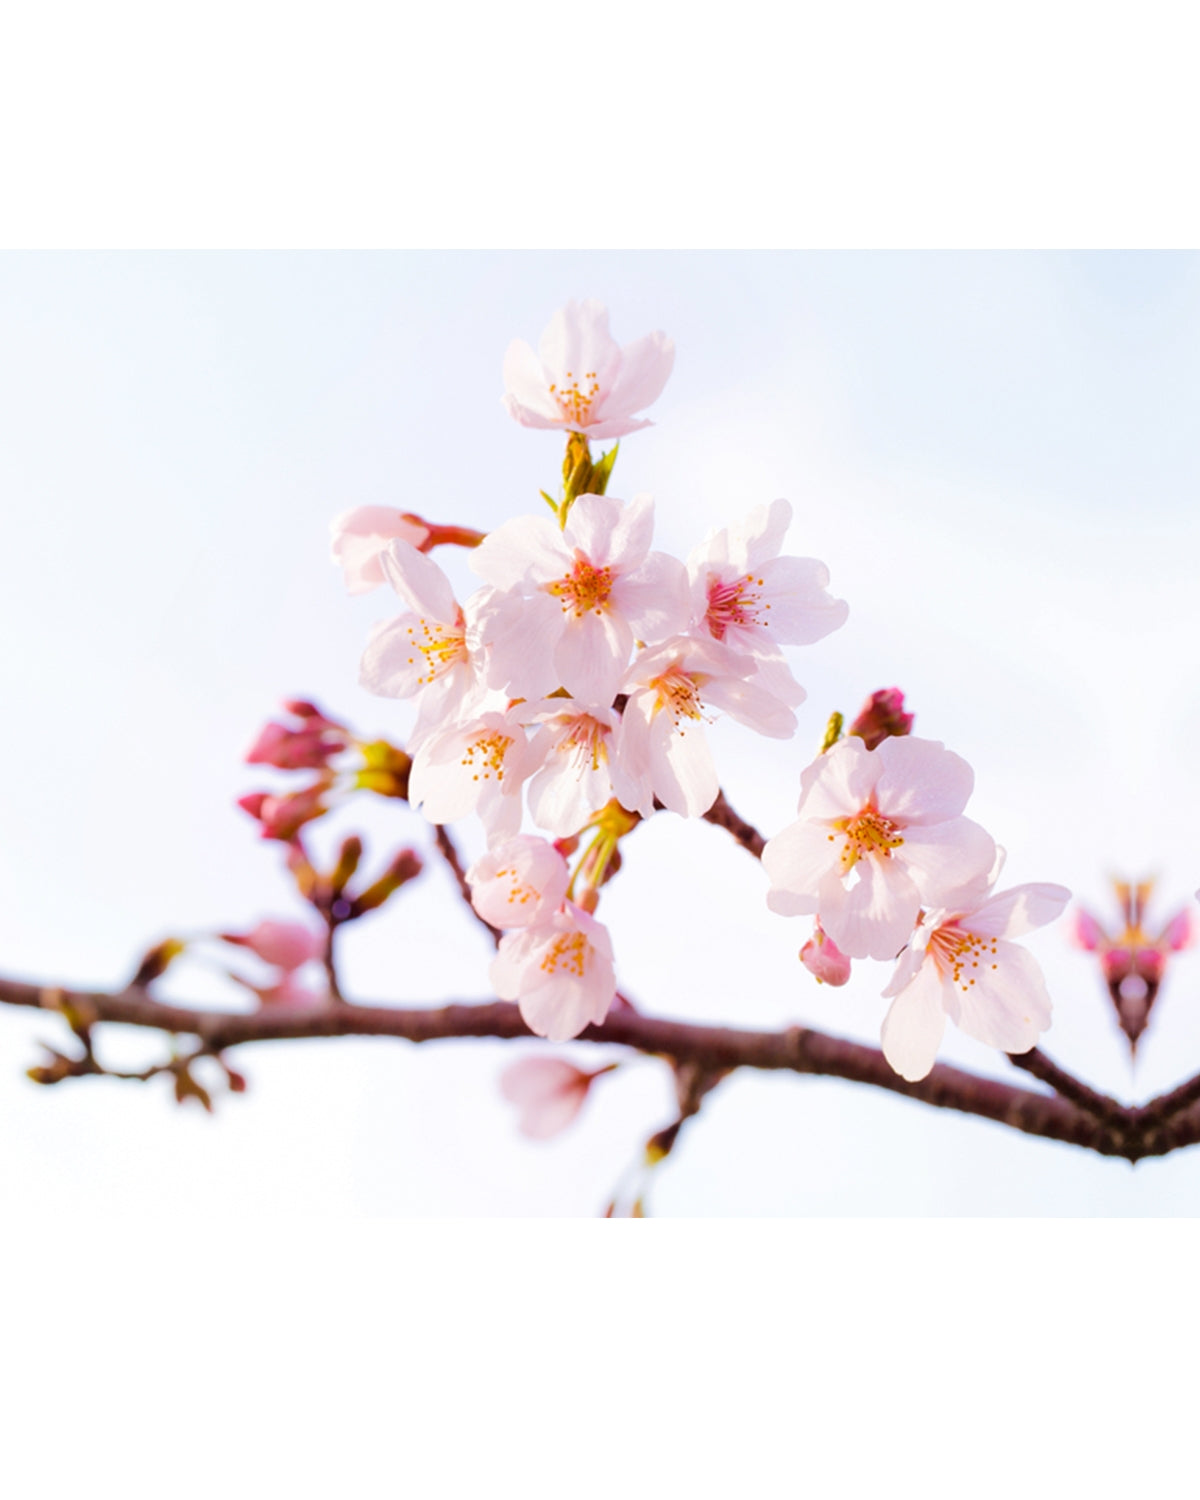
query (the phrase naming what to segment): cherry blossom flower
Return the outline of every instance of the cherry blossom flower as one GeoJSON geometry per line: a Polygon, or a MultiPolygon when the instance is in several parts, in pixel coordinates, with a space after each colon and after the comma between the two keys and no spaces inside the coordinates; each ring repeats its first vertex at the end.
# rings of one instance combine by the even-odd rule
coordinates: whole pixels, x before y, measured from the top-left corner
{"type": "Polygon", "coordinates": [[[566,1041],[578,1035],[590,1024],[602,1023],[615,996],[615,979],[610,938],[606,928],[569,899],[547,920],[504,935],[489,973],[498,997],[518,1002],[522,1017],[533,1032],[554,1041],[566,1041]]]}
{"type": "Polygon", "coordinates": [[[1071,896],[1066,888],[1050,884],[1027,884],[981,898],[977,885],[952,894],[943,908],[923,913],[908,949],[902,954],[883,996],[894,1000],[881,1029],[882,1050],[892,1069],[911,1082],[926,1076],[932,1068],[948,1016],[965,1034],[1002,1051],[1018,1054],[1030,1050],[1051,1023],[1051,1003],[1039,965],[1027,951],[1009,940],[1056,919],[1071,896]]]}
{"type": "Polygon", "coordinates": [[[416,517],[391,508],[379,506],[361,506],[343,513],[331,521],[331,560],[342,568],[347,591],[353,595],[366,593],[383,583],[385,577],[380,561],[381,555],[392,540],[399,539],[416,548],[422,548],[431,535],[429,526],[416,517]]]}
{"type": "Polygon", "coordinates": [[[327,992],[312,989],[294,973],[284,973],[279,983],[266,987],[251,987],[263,1008],[278,1009],[308,1009],[326,1004],[328,1000],[327,992]]]}
{"type": "Polygon", "coordinates": [[[467,872],[473,908],[484,920],[500,929],[517,929],[548,920],[561,904],[566,894],[569,872],[563,856],[547,840],[531,835],[520,835],[494,847],[473,864],[467,872]]]}
{"type": "Polygon", "coordinates": [[[800,962],[821,982],[836,987],[845,985],[851,976],[851,961],[825,933],[818,921],[811,937],[800,950],[800,962]]]}
{"type": "Polygon", "coordinates": [[[505,407],[518,423],[526,427],[575,431],[596,439],[617,438],[652,424],[633,415],[656,401],[671,373],[675,344],[662,332],[651,333],[622,348],[611,338],[607,309],[597,300],[569,303],[556,312],[542,336],[537,354],[522,340],[513,340],[504,359],[505,407]]]}
{"type": "Polygon", "coordinates": [[[893,959],[907,941],[923,905],[940,905],[944,894],[992,867],[996,846],[983,828],[961,815],[973,786],[973,773],[968,763],[938,742],[908,737],[889,737],[870,752],[858,738],[842,739],[804,772],[798,820],[766,842],[761,860],[772,884],[767,904],[782,915],[819,914],[821,925],[843,953],[853,958],[893,959]]]}
{"type": "Polygon", "coordinates": [[[448,823],[477,811],[492,845],[516,834],[522,818],[522,785],[538,764],[515,712],[487,712],[465,722],[430,731],[416,747],[409,779],[409,800],[434,824],[448,823]]]}
{"type": "Polygon", "coordinates": [[[793,511],[788,501],[781,499],[754,509],[741,524],[712,532],[703,544],[692,552],[688,561],[694,630],[761,664],[760,686],[770,684],[781,700],[794,706],[804,700],[804,691],[792,677],[779,649],[781,644],[811,644],[844,625],[849,606],[828,594],[829,574],[824,564],[812,558],[778,556],[793,511]]]}
{"type": "Polygon", "coordinates": [[[581,830],[590,818],[614,797],[638,796],[636,781],[631,781],[620,762],[616,743],[621,717],[615,710],[597,707],[587,709],[571,698],[549,698],[524,706],[521,717],[526,724],[539,726],[530,745],[540,765],[528,784],[528,807],[535,824],[562,839],[581,830]]]}
{"type": "Polygon", "coordinates": [[[514,696],[537,699],[561,687],[588,705],[610,705],[636,640],[654,640],[684,629],[688,611],[685,568],[676,558],[649,550],[653,527],[653,500],[641,495],[628,504],[612,497],[585,494],[576,500],[562,529],[548,517],[526,516],[509,521],[491,533],[472,556],[472,568],[498,591],[489,614],[490,682],[514,696]]]}
{"type": "Polygon", "coordinates": [[[266,963],[287,973],[292,973],[309,961],[323,958],[327,936],[300,923],[264,919],[246,934],[221,934],[224,941],[249,949],[266,963]]]}
{"type": "Polygon", "coordinates": [[[716,799],[720,782],[702,729],[711,709],[723,710],[748,727],[773,738],[789,738],[796,729],[796,717],[779,699],[746,674],[746,661],[717,643],[679,635],[639,655],[622,691],[629,695],[619,734],[619,764],[627,785],[616,792],[623,805],[649,818],[656,797],[669,809],[687,817],[702,815],[716,799]]]}
{"type": "Polygon", "coordinates": [[[542,1140],[550,1138],[566,1129],[579,1114],[594,1079],[612,1070],[613,1065],[590,1072],[583,1071],[560,1057],[527,1056],[504,1068],[500,1081],[501,1095],[519,1109],[518,1129],[529,1138],[542,1140]]]}
{"type": "Polygon", "coordinates": [[[469,619],[455,599],[449,580],[437,564],[406,542],[394,539],[379,555],[380,566],[388,580],[413,611],[374,625],[361,663],[359,681],[366,690],[384,697],[406,698],[420,695],[417,725],[409,742],[414,743],[436,725],[455,721],[479,701],[485,693],[482,652],[468,643],[469,619]]]}

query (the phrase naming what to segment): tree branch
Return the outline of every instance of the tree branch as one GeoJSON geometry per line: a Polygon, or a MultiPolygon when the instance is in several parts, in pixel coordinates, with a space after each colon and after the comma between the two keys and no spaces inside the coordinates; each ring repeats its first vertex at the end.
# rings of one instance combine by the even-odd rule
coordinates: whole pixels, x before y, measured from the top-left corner
{"type": "MultiPolygon", "coordinates": [[[[939,1063],[925,1079],[909,1083],[894,1073],[879,1050],[804,1027],[773,1033],[685,1023],[622,1009],[612,1011],[602,1025],[587,1027],[579,1041],[623,1045],[697,1070],[700,1076],[743,1067],[837,1077],[883,1089],[930,1105],[989,1119],[1019,1131],[1134,1161],[1200,1143],[1200,1103],[1192,1102],[1200,1085],[1196,1079],[1143,1106],[1130,1107],[1088,1090],[1042,1055],[1012,1060],[1061,1090],[1045,1095],[939,1063]],[[1174,1109],[1175,1098],[1187,1107],[1174,1109]]],[[[255,1042],[348,1036],[389,1036],[417,1043],[466,1038],[520,1039],[531,1036],[515,1005],[506,1002],[456,1003],[428,1008],[399,1008],[346,1002],[309,1008],[234,1013],[163,1004],[138,987],[115,993],[77,991],[0,978],[0,1002],[85,1018],[87,1026],[103,1022],[196,1036],[211,1053],[255,1042]]]]}

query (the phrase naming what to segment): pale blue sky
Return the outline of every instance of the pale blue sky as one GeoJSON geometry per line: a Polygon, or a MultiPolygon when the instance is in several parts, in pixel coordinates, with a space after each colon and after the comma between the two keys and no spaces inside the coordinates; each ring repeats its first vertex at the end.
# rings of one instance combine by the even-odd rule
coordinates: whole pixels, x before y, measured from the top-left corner
{"type": "MultiPolygon", "coordinates": [[[[348,506],[378,502],[486,528],[530,508],[558,476],[558,437],[518,429],[500,408],[500,361],[512,336],[533,340],[568,296],[600,296],[622,341],[662,327],[677,341],[677,366],[648,429],[623,443],[611,491],[656,495],[659,545],[683,554],[708,530],[782,494],[797,508],[788,550],[824,558],[851,613],[845,630],[792,658],[809,695],[795,743],[779,745],[724,724],[714,736],[729,797],[769,833],[786,823],[826,714],[885,684],[905,687],[922,733],[966,755],[977,771],[971,812],[1009,849],[1009,879],[1061,881],[1101,907],[1106,872],[1160,873],[1166,909],[1200,886],[1193,746],[1199,732],[1195,406],[1200,378],[1200,258],[1179,254],[6,254],[0,262],[0,492],[11,531],[0,561],[0,680],[9,712],[0,831],[4,971],[76,982],[117,983],[149,939],[297,911],[274,855],[231,802],[263,780],[238,759],[280,697],[304,692],[365,729],[402,736],[411,710],[361,693],[355,669],[369,623],[395,610],[384,594],[348,600],[327,560],[328,519],[348,506]]],[[[0,1185],[39,1206],[63,1194],[86,1205],[378,1212],[588,1213],[600,1206],[641,1140],[669,1117],[662,1071],[644,1062],[608,1082],[574,1132],[546,1148],[522,1143],[494,1089],[504,1047],[309,1043],[245,1053],[252,1091],[209,1121],[178,1110],[157,1090],[97,1083],[38,1091],[22,1077],[50,1023],[0,1011],[0,1129],[22,1146],[0,1160],[0,1185]]],[[[836,1082],[739,1076],[717,1093],[661,1175],[652,1205],[664,1213],[1190,1213],[1200,1210],[1200,1159],[1193,1152],[1133,1169],[836,1082]]],[[[600,914],[611,926],[622,982],[646,1009],[768,1027],[801,1022],[873,1041],[887,968],[866,964],[846,992],[817,989],[794,960],[805,929],[765,912],[762,873],[714,830],[662,817],[638,833],[600,914]]],[[[369,999],[484,998],[488,952],[437,874],[346,941],[348,987],[369,999]]],[[[1045,1050],[1103,1088],[1130,1094],[1127,1063],[1094,976],[1058,928],[1034,938],[1058,1007],[1045,1050]]],[[[1188,999],[1198,961],[1186,956],[1143,1049],[1138,1086],[1157,1090],[1200,1067],[1200,1021],[1188,999]]],[[[365,828],[375,852],[423,837],[413,814],[364,804],[340,814],[336,829],[365,828]]],[[[1016,1077],[1001,1058],[949,1032],[946,1059],[1016,1077]]],[[[211,994],[207,978],[183,971],[177,993],[211,994]]]]}

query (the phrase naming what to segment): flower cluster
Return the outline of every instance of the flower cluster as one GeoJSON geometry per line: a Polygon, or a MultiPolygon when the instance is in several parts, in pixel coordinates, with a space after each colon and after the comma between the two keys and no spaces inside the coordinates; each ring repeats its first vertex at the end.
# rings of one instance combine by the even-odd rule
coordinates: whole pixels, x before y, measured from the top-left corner
{"type": "Polygon", "coordinates": [[[514,516],[486,536],[398,512],[354,511],[334,522],[334,554],[353,593],[386,581],[402,601],[402,613],[375,625],[363,656],[359,681],[375,695],[415,701],[408,799],[439,825],[476,813],[486,829],[490,853],[472,872],[476,909],[507,932],[492,972],[498,993],[519,1001],[527,1023],[539,1034],[565,1040],[605,1016],[615,991],[609,935],[593,915],[601,884],[615,866],[620,835],[660,805],[689,818],[708,811],[720,788],[704,727],[720,712],[769,737],[790,738],[804,690],[792,675],[783,647],[814,643],[844,623],[848,607],[828,593],[829,575],[822,562],[780,554],[793,511],[785,499],[756,507],[741,523],[712,532],[685,561],[653,549],[654,501],[645,494],[623,501],[606,493],[616,449],[593,461],[587,439],[620,437],[649,424],[636,415],[659,395],[672,368],[673,344],[658,332],[621,349],[611,337],[603,305],[584,301],[557,312],[537,354],[516,342],[505,357],[506,408],[524,426],[561,429],[568,434],[563,494],[550,515],[514,516]],[[472,547],[470,565],[483,585],[462,602],[429,551],[439,538],[472,547]],[[521,842],[526,812],[533,825],[576,851],[581,833],[590,837],[574,876],[546,839],[521,842]],[[568,880],[582,887],[570,900],[568,880]],[[505,888],[503,912],[492,911],[505,888]]]}
{"type": "Polygon", "coordinates": [[[816,915],[816,929],[800,958],[820,980],[845,984],[853,959],[898,960],[884,996],[893,1000],[882,1027],[882,1048],[892,1068],[911,1081],[929,1074],[949,1016],[965,1034],[1012,1054],[1030,1050],[1050,1023],[1050,1003],[1037,962],[1010,940],[1057,917],[1070,894],[1058,885],[1030,884],[995,893],[1002,856],[985,830],[962,814],[974,784],[970,765],[939,743],[909,736],[913,717],[902,713],[902,696],[893,688],[875,695],[846,738],[835,741],[802,775],[798,819],[766,843],[762,858],[772,885],[767,904],[782,915],[816,915]]]}

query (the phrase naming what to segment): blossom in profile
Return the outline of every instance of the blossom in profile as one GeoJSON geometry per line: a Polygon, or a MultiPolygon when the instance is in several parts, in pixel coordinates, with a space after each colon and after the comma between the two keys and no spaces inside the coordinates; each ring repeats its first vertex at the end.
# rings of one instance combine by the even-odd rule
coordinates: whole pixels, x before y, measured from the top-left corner
{"type": "Polygon", "coordinates": [[[893,959],[906,944],[923,906],[942,906],[944,894],[992,869],[996,850],[991,837],[977,824],[961,815],[974,784],[969,764],[938,742],[908,737],[886,737],[874,751],[852,736],[835,744],[804,772],[798,820],[766,842],[761,860],[770,880],[769,907],[783,915],[817,914],[825,932],[849,958],[893,959]]]}
{"type": "Polygon", "coordinates": [[[967,1036],[1014,1055],[1030,1050],[1051,1023],[1051,1003],[1039,965],[1029,952],[1010,940],[1056,919],[1071,896],[1066,888],[1051,884],[1027,884],[980,898],[978,885],[953,894],[942,909],[923,913],[908,949],[902,954],[883,996],[894,999],[881,1030],[882,1049],[892,1069],[911,1082],[925,1077],[932,1069],[948,1016],[967,1036]]]}
{"type": "Polygon", "coordinates": [[[482,653],[470,648],[468,616],[456,600],[449,579],[435,562],[406,542],[394,539],[379,556],[382,571],[410,610],[373,626],[360,666],[359,685],[378,696],[419,699],[418,721],[410,740],[410,746],[437,724],[451,723],[482,697],[485,691],[481,675],[482,653]]]}
{"type": "Polygon", "coordinates": [[[657,640],[684,628],[688,606],[685,568],[676,558],[650,550],[653,528],[653,499],[645,494],[627,503],[612,497],[586,494],[576,500],[562,529],[546,516],[520,516],[493,530],[472,556],[471,568],[498,591],[488,609],[489,681],[513,696],[536,699],[563,688],[586,705],[610,705],[637,640],[657,640]]]}
{"type": "Polygon", "coordinates": [[[597,300],[571,301],[556,312],[541,338],[537,353],[521,339],[511,342],[504,360],[505,407],[517,422],[526,427],[575,431],[596,439],[618,438],[653,424],[635,415],[657,400],[670,374],[674,358],[674,342],[661,331],[644,336],[621,348],[610,334],[607,308],[597,300]]]}
{"type": "Polygon", "coordinates": [[[431,528],[418,518],[391,508],[379,506],[361,506],[340,514],[331,523],[331,561],[342,568],[347,591],[353,595],[366,593],[383,583],[386,577],[379,559],[392,540],[399,539],[419,549],[428,542],[431,528]]]}
{"type": "Polygon", "coordinates": [[[498,997],[517,1002],[524,1021],[534,1033],[554,1041],[566,1041],[580,1034],[590,1024],[602,1023],[616,995],[611,941],[606,927],[568,899],[547,919],[504,935],[489,973],[498,997]]]}
{"type": "Polygon", "coordinates": [[[688,558],[693,627],[698,635],[707,636],[760,665],[760,685],[770,686],[783,701],[795,707],[806,696],[782,658],[779,646],[812,644],[846,623],[848,605],[828,593],[829,575],[826,565],[815,559],[778,555],[793,512],[788,500],[781,499],[755,508],[741,524],[714,531],[688,558]]]}
{"type": "Polygon", "coordinates": [[[528,1138],[542,1140],[551,1138],[566,1129],[578,1115],[595,1078],[612,1070],[613,1065],[590,1072],[582,1070],[561,1058],[528,1055],[507,1066],[501,1074],[500,1089],[502,1096],[518,1108],[518,1130],[528,1138]]]}
{"type": "Polygon", "coordinates": [[[1087,909],[1077,908],[1073,915],[1071,935],[1076,945],[1097,955],[1120,1026],[1134,1055],[1141,1037],[1147,1027],[1171,954],[1193,945],[1198,930],[1194,916],[1186,908],[1178,911],[1157,930],[1148,926],[1147,911],[1153,893],[1154,881],[1129,882],[1115,879],[1113,886],[1122,921],[1120,928],[1109,932],[1087,909]]]}

